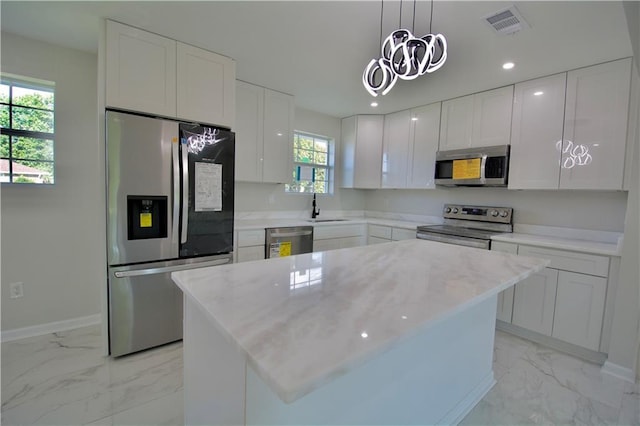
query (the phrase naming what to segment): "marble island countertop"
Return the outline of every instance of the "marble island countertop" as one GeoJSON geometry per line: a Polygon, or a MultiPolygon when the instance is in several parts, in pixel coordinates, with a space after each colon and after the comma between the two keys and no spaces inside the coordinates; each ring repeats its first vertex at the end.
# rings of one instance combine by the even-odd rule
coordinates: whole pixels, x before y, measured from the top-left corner
{"type": "Polygon", "coordinates": [[[177,272],[172,273],[173,280],[219,331],[246,356],[247,361],[263,380],[288,404],[351,370],[401,341],[492,296],[545,267],[549,261],[420,240],[406,240],[396,242],[177,272]]]}

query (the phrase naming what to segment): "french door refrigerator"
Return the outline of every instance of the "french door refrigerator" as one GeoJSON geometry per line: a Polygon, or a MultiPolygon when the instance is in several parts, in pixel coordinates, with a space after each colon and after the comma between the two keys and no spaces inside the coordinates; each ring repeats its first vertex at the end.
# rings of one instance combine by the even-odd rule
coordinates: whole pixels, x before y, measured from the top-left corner
{"type": "Polygon", "coordinates": [[[112,356],[119,356],[182,339],[183,304],[181,291],[171,280],[170,273],[179,270],[230,263],[233,243],[234,189],[234,132],[210,126],[162,119],[111,110],[106,111],[107,167],[107,207],[109,351],[112,356]]]}

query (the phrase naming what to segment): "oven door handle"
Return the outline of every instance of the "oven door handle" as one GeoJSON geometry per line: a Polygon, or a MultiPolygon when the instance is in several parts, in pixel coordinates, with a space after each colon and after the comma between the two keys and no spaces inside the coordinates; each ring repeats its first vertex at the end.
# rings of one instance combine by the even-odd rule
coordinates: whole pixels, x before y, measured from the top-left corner
{"type": "Polygon", "coordinates": [[[416,234],[416,238],[426,240],[451,244],[488,250],[490,245],[490,240],[483,240],[460,237],[453,236],[449,235],[441,235],[429,233],[423,233],[419,232],[416,234]]]}

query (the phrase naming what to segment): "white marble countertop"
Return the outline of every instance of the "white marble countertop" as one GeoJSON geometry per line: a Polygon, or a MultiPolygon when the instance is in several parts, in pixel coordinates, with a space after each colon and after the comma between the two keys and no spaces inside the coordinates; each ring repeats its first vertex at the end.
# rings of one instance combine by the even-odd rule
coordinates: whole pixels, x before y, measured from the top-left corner
{"type": "Polygon", "coordinates": [[[417,222],[398,220],[379,218],[364,217],[358,218],[350,217],[344,218],[336,217],[337,221],[325,221],[332,218],[326,218],[318,218],[321,220],[315,223],[310,219],[283,218],[279,219],[252,219],[236,220],[234,224],[235,230],[250,230],[280,227],[309,226],[319,227],[317,226],[324,226],[354,224],[373,224],[393,227],[414,230],[419,226],[439,223],[440,222],[429,221],[417,222]]]}
{"type": "MultiPolygon", "coordinates": [[[[622,247],[622,233],[616,232],[596,231],[581,229],[565,228],[515,224],[513,233],[496,235],[492,237],[493,240],[528,245],[612,256],[620,256],[622,247]]],[[[342,216],[337,214],[318,219],[336,218],[345,219],[340,221],[318,222],[312,222],[307,218],[282,218],[246,219],[236,220],[234,225],[236,230],[251,230],[275,227],[300,226],[315,226],[313,227],[347,224],[372,224],[414,230],[419,226],[438,224],[443,222],[434,217],[425,217],[420,219],[416,217],[410,217],[414,220],[393,219],[387,218],[342,216]]]]}
{"type": "Polygon", "coordinates": [[[406,240],[381,244],[229,265],[174,272],[171,276],[188,298],[205,313],[215,327],[247,357],[247,361],[284,402],[291,402],[341,375],[402,340],[497,293],[546,266],[546,260],[419,240],[406,240]]]}
{"type": "Polygon", "coordinates": [[[611,256],[621,256],[621,242],[615,243],[592,241],[542,235],[538,235],[521,233],[512,233],[508,234],[501,234],[493,236],[492,240],[504,242],[550,248],[554,249],[575,251],[593,254],[597,254],[611,256]]]}

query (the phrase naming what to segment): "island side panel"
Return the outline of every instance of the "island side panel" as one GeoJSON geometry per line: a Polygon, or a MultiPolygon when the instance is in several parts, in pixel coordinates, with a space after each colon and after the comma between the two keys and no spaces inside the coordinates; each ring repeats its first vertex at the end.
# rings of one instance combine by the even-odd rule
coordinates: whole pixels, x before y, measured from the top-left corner
{"type": "Polygon", "coordinates": [[[214,325],[209,322],[198,306],[185,294],[184,301],[184,339],[183,343],[184,359],[184,408],[186,425],[241,425],[245,423],[245,382],[246,366],[245,357],[232,345],[228,343],[214,325]]]}
{"type": "Polygon", "coordinates": [[[492,367],[497,296],[492,297],[440,321],[417,335],[411,337],[344,375],[289,404],[284,403],[249,366],[247,372],[246,425],[321,424],[325,425],[352,424],[368,425],[399,424],[456,424],[476,405],[495,383],[492,367]]]}

